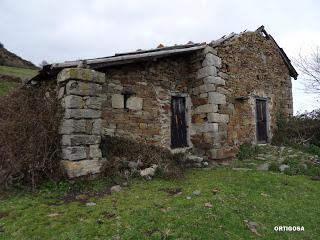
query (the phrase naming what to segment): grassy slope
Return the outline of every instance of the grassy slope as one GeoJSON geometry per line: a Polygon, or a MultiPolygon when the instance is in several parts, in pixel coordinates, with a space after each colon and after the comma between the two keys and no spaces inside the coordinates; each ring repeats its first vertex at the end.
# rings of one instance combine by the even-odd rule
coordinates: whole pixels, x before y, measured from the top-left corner
{"type": "MultiPolygon", "coordinates": [[[[255,171],[243,172],[220,168],[216,170],[193,170],[188,172],[186,179],[178,181],[170,181],[157,179],[150,181],[137,180],[131,186],[116,194],[92,199],[98,205],[89,207],[82,203],[78,202],[65,203],[57,201],[57,195],[63,195],[63,188],[53,190],[49,187],[44,188],[38,193],[20,193],[0,200],[0,213],[4,216],[0,221],[0,225],[4,231],[0,235],[0,239],[258,239],[317,239],[320,235],[319,221],[320,211],[319,203],[320,191],[320,182],[312,181],[303,176],[290,176],[268,172],[259,172],[255,171]],[[277,225],[301,225],[305,227],[305,232],[274,232],[273,228],[277,225]],[[244,225],[244,219],[259,223],[258,231],[263,237],[256,236],[244,225]],[[182,195],[171,196],[160,190],[160,188],[182,187],[182,195]],[[214,207],[208,209],[203,205],[209,201],[214,207]],[[196,196],[191,193],[196,190],[200,190],[201,194],[196,196]],[[212,193],[212,188],[221,190],[216,194],[212,193]],[[47,216],[57,212],[57,216],[47,216]],[[186,196],[193,196],[189,201],[186,196]]],[[[105,182],[97,180],[86,187],[95,188],[103,186],[105,182]]]]}
{"type": "MultiPolygon", "coordinates": [[[[22,79],[29,78],[37,74],[37,70],[28,69],[22,68],[10,67],[4,66],[0,66],[0,75],[15,77],[22,79]]],[[[4,95],[17,86],[18,86],[19,83],[18,82],[10,81],[1,81],[0,79],[0,96],[4,95]]]]}
{"type": "Polygon", "coordinates": [[[10,82],[4,81],[0,81],[0,96],[3,96],[4,95],[16,87],[19,84],[16,82],[10,82]]]}
{"type": "Polygon", "coordinates": [[[10,67],[4,66],[0,66],[0,74],[2,75],[6,75],[18,77],[22,78],[27,77],[31,77],[36,75],[38,71],[36,70],[29,69],[23,68],[10,67]]]}

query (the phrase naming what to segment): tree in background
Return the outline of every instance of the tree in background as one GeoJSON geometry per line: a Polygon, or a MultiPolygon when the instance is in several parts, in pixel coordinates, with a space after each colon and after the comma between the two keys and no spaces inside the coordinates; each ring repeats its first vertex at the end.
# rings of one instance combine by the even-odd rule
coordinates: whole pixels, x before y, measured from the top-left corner
{"type": "Polygon", "coordinates": [[[4,48],[4,46],[0,41],[0,48],[4,48]]]}
{"type": "Polygon", "coordinates": [[[320,94],[320,48],[316,46],[316,48],[312,50],[311,54],[307,55],[300,53],[298,58],[293,60],[295,61],[294,62],[297,67],[300,71],[305,77],[306,82],[305,83],[306,90],[307,92],[320,94]]]}
{"type": "Polygon", "coordinates": [[[44,65],[49,65],[49,63],[45,60],[44,60],[38,65],[41,67],[46,66],[44,65]]]}

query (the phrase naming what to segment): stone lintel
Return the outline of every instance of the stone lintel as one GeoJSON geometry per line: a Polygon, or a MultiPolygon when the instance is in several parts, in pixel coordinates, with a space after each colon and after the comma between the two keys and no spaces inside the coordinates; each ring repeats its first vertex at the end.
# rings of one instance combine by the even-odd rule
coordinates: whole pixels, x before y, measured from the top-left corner
{"type": "Polygon", "coordinates": [[[82,68],[65,68],[58,74],[57,79],[59,83],[62,82],[73,79],[74,80],[78,80],[86,82],[92,82],[102,84],[105,82],[105,74],[94,70],[82,68]]]}

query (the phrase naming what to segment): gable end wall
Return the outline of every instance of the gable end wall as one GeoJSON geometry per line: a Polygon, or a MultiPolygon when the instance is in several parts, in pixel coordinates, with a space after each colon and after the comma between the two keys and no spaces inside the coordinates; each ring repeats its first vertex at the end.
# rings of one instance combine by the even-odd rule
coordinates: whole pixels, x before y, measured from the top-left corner
{"type": "Polygon", "coordinates": [[[230,121],[228,127],[228,144],[233,145],[237,145],[245,143],[256,143],[256,138],[255,101],[256,97],[261,97],[267,100],[267,122],[269,141],[270,141],[275,130],[277,117],[280,115],[287,117],[292,116],[293,112],[292,91],[292,87],[291,78],[288,70],[276,48],[273,44],[259,33],[255,32],[249,32],[240,35],[215,48],[218,52],[218,56],[222,58],[223,62],[221,70],[230,76],[226,84],[228,90],[227,95],[228,106],[224,111],[230,115],[230,121]],[[236,100],[237,97],[245,97],[241,100],[236,100]]]}

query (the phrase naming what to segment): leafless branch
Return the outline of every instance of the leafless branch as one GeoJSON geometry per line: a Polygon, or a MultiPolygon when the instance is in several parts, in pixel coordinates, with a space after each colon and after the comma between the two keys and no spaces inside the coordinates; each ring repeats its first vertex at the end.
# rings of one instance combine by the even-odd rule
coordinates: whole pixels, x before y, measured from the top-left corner
{"type": "Polygon", "coordinates": [[[306,55],[300,52],[298,58],[293,59],[293,61],[295,65],[300,71],[304,76],[306,93],[307,92],[308,92],[320,94],[320,48],[318,47],[317,47],[313,49],[310,55],[306,55]]]}

